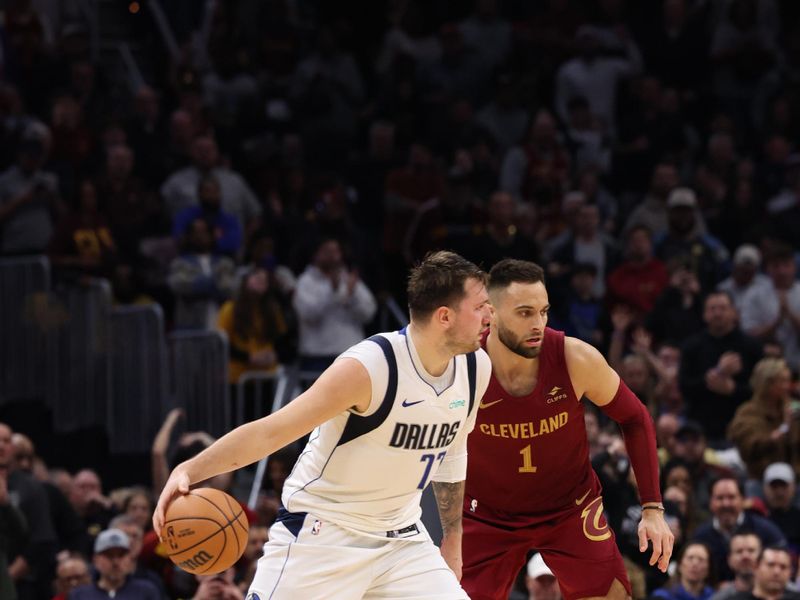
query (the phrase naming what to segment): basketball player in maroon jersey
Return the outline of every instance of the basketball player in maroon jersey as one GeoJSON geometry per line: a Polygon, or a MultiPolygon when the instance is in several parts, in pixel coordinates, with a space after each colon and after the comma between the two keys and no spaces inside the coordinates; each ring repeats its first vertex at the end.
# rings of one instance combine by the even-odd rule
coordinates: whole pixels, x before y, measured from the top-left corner
{"type": "Polygon", "coordinates": [[[631,589],[620,552],[604,516],[600,484],[591,466],[581,398],[585,396],[620,424],[638,485],[643,511],[639,529],[640,549],[646,552],[649,540],[654,548],[649,562],[666,572],[674,539],[663,517],[654,428],[647,410],[593,346],[546,327],[549,304],[542,268],[531,262],[505,259],[490,271],[489,295],[496,313],[484,345],[492,360],[492,378],[480,405],[477,424],[468,441],[469,462],[464,501],[462,585],[473,600],[505,600],[530,550],[537,549],[558,580],[564,599],[630,597],[631,589]]]}

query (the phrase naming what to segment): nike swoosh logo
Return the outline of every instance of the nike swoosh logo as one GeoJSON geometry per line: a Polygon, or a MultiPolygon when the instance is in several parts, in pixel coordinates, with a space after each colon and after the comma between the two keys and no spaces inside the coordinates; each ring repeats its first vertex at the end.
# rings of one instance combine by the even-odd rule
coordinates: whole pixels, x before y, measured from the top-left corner
{"type": "Polygon", "coordinates": [[[498,403],[503,401],[503,398],[498,400],[487,403],[482,402],[479,404],[479,408],[482,409],[488,408],[498,403]]]}
{"type": "Polygon", "coordinates": [[[410,402],[406,399],[405,398],[401,405],[404,407],[408,407],[424,402],[424,400],[414,401],[415,402],[410,402]]]}
{"type": "Polygon", "coordinates": [[[579,506],[583,503],[590,493],[592,489],[590,489],[579,499],[575,500],[576,505],[579,506]]]}

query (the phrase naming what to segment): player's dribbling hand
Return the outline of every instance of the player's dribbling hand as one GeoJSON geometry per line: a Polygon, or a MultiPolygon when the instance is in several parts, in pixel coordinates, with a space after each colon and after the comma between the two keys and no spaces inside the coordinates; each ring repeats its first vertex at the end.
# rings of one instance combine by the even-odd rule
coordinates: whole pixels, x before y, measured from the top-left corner
{"type": "Polygon", "coordinates": [[[653,544],[653,552],[649,560],[651,566],[657,565],[659,570],[666,573],[673,550],[674,537],[660,510],[644,510],[638,528],[638,534],[641,552],[646,552],[648,547],[648,540],[653,544]]]}
{"type": "Polygon", "coordinates": [[[162,537],[161,533],[165,520],[166,509],[177,494],[188,494],[190,487],[190,480],[188,474],[181,470],[179,466],[171,474],[160,495],[152,518],[153,528],[160,540],[162,537]]]}

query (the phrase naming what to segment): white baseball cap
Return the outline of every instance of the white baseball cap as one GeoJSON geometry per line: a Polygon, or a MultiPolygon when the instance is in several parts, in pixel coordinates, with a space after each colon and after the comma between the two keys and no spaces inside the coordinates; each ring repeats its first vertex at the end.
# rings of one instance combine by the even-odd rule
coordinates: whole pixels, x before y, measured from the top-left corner
{"type": "Polygon", "coordinates": [[[781,481],[790,484],[795,482],[795,474],[792,468],[788,463],[782,462],[771,463],[765,470],[763,478],[763,483],[767,485],[775,481],[781,481]]]}

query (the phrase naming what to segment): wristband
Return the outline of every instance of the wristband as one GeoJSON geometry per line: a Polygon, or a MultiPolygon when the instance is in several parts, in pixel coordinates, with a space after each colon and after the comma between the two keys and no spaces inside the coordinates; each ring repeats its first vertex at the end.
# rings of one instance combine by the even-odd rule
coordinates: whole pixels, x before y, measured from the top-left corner
{"type": "Polygon", "coordinates": [[[642,511],[647,510],[657,510],[663,512],[665,511],[665,508],[661,505],[648,505],[642,507],[642,511]]]}

